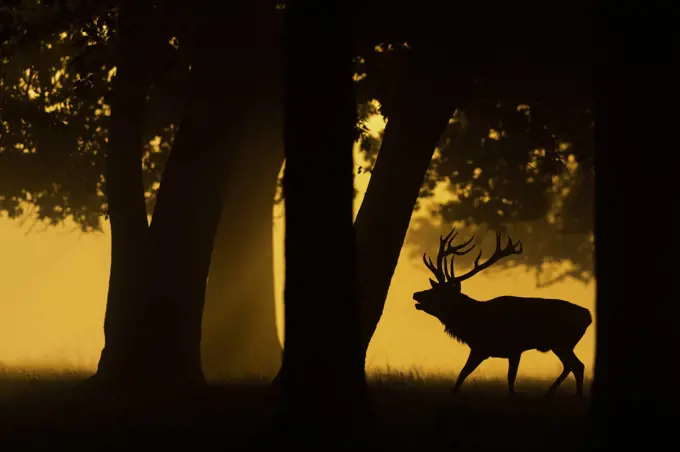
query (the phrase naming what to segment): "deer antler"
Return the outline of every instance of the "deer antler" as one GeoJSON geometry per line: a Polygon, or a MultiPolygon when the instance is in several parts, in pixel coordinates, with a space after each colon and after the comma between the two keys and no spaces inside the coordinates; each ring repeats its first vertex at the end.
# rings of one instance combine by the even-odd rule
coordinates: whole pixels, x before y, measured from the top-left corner
{"type": "Polygon", "coordinates": [[[440,236],[440,243],[436,261],[436,266],[424,253],[423,260],[428,269],[434,274],[438,282],[443,284],[449,281],[453,280],[453,259],[451,259],[450,270],[445,263],[445,258],[450,255],[463,255],[471,251],[475,245],[466,250],[462,250],[474,240],[474,234],[467,242],[452,247],[452,243],[458,234],[454,228],[446,237],[440,236]]]}
{"type": "MultiPolygon", "coordinates": [[[[522,245],[520,241],[513,243],[511,238],[508,236],[508,241],[505,247],[501,248],[501,232],[496,232],[496,248],[493,254],[482,264],[479,263],[482,253],[481,249],[475,260],[473,269],[467,273],[454,279],[458,282],[461,282],[468,279],[476,274],[489,267],[499,260],[510,255],[521,254],[523,251],[522,245]]],[[[451,262],[451,267],[453,267],[453,262],[451,262]]],[[[471,249],[466,251],[467,254],[471,249]]],[[[453,275],[452,270],[450,275],[453,275]]]]}

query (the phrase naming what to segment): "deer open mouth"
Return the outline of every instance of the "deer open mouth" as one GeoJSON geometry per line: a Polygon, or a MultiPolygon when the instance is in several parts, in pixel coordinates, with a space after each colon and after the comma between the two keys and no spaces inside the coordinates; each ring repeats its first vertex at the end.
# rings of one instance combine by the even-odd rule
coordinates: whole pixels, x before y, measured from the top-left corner
{"type": "Polygon", "coordinates": [[[413,294],[413,299],[415,302],[415,308],[418,310],[423,310],[422,304],[420,299],[422,294],[419,292],[417,292],[413,294]]]}

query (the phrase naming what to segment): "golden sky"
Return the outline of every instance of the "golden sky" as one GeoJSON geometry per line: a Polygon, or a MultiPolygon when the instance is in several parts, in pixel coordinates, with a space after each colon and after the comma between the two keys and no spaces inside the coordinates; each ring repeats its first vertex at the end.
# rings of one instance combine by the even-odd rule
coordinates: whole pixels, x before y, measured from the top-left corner
{"type": "MultiPolygon", "coordinates": [[[[47,228],[39,224],[28,233],[32,220],[28,219],[23,223],[2,217],[0,221],[0,276],[3,280],[0,286],[0,364],[62,368],[95,368],[103,342],[103,324],[108,278],[110,252],[108,232],[88,234],[81,233],[73,224],[47,228]]],[[[368,365],[371,370],[386,369],[428,372],[458,372],[467,358],[468,348],[457,343],[445,335],[439,321],[414,309],[413,292],[427,288],[430,275],[420,259],[412,260],[405,249],[395,273],[382,319],[369,350],[368,365]]],[[[594,315],[594,284],[585,285],[570,280],[542,289],[536,289],[534,276],[518,268],[490,276],[482,273],[464,283],[463,291],[473,297],[483,300],[502,295],[535,296],[564,299],[589,308],[594,315]]],[[[532,351],[524,353],[518,376],[555,377],[561,370],[561,364],[553,354],[532,351]]],[[[278,218],[274,224],[275,270],[280,333],[282,328],[283,260],[283,218],[278,218]]],[[[586,375],[592,375],[595,327],[593,323],[576,349],[576,353],[586,366],[586,375]]],[[[489,359],[470,377],[506,377],[507,360],[489,359]]],[[[371,175],[364,173],[356,177],[356,185],[360,193],[364,191],[371,175]]],[[[361,203],[361,194],[355,204],[361,203]]]]}

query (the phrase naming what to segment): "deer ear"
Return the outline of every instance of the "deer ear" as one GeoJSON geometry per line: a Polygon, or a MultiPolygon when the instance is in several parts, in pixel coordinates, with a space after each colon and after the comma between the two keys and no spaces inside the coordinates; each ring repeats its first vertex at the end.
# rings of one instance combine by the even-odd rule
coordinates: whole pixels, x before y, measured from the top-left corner
{"type": "Polygon", "coordinates": [[[437,283],[431,279],[429,279],[430,284],[433,289],[437,287],[438,285],[438,283],[437,283]]]}

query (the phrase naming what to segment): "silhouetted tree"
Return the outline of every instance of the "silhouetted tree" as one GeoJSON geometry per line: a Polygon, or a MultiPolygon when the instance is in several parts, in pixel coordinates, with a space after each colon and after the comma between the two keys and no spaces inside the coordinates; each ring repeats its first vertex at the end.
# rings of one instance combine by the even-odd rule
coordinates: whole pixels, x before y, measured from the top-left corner
{"type": "MultiPolygon", "coordinates": [[[[208,8],[199,7],[194,11],[198,35],[193,61],[191,95],[163,175],[151,225],[147,221],[138,151],[142,149],[140,120],[115,110],[130,98],[125,82],[125,68],[131,65],[126,58],[139,65],[126,76],[135,81],[146,60],[135,53],[138,49],[153,50],[146,22],[150,14],[142,15],[137,9],[152,10],[146,1],[120,5],[118,39],[121,44],[119,70],[113,92],[111,136],[107,156],[106,190],[112,227],[112,268],[105,324],[105,343],[95,381],[116,385],[145,382],[158,387],[160,382],[187,390],[203,383],[200,360],[201,319],[205,289],[213,243],[221,208],[220,192],[231,153],[217,151],[217,144],[225,135],[216,127],[203,128],[223,119],[231,132],[237,134],[241,110],[245,108],[239,76],[228,76],[226,59],[216,61],[213,57],[222,47],[211,33],[215,26],[214,15],[208,8]],[[216,80],[228,78],[233,82],[224,97],[212,95],[210,87],[216,80]],[[203,119],[199,113],[209,113],[210,118],[203,119]],[[130,179],[139,181],[138,187],[130,183],[130,179]],[[180,208],[185,215],[176,215],[180,208]]],[[[248,53],[245,46],[234,45],[230,50],[241,58],[248,53]]],[[[137,90],[139,101],[147,94],[142,84],[137,90]]],[[[239,32],[235,24],[229,31],[239,32]]]]}
{"type": "Polygon", "coordinates": [[[464,96],[471,83],[471,76],[465,66],[455,67],[452,61],[438,65],[438,71],[432,71],[433,59],[429,52],[438,53],[434,47],[426,47],[422,50],[415,50],[408,62],[403,79],[400,98],[391,105],[383,143],[361,206],[355,221],[359,255],[358,268],[362,315],[362,345],[366,351],[382,313],[390,284],[408,228],[413,210],[434,151],[442,133],[453,113],[458,97],[464,96]]]}
{"type": "Polygon", "coordinates": [[[357,445],[360,439],[358,435],[366,405],[366,386],[363,355],[360,345],[359,310],[355,279],[355,239],[352,225],[353,181],[352,145],[355,139],[356,112],[353,82],[350,7],[347,2],[321,3],[301,0],[286,4],[284,36],[285,68],[284,134],[286,165],[283,181],[286,207],[286,223],[285,342],[281,378],[283,420],[292,443],[321,440],[325,445],[330,437],[344,445],[357,445]],[[317,144],[329,134],[333,137],[325,151],[319,154],[317,144]],[[325,108],[325,115],[308,115],[320,102],[325,108]],[[325,206],[320,212],[313,208],[321,203],[325,206]],[[318,227],[316,221],[321,216],[324,227],[318,227]]]}
{"type": "MultiPolygon", "coordinates": [[[[148,284],[149,268],[152,258],[148,245],[150,237],[146,211],[141,164],[143,111],[149,83],[146,61],[153,56],[153,38],[146,24],[150,17],[151,7],[146,1],[123,4],[119,16],[118,38],[117,73],[113,86],[111,109],[115,113],[110,124],[108,144],[105,148],[106,174],[103,189],[107,195],[108,206],[107,211],[111,219],[111,266],[104,328],[105,340],[96,381],[100,382],[129,384],[138,378],[145,378],[149,369],[144,369],[149,353],[163,350],[155,350],[149,339],[154,336],[153,326],[145,332],[147,337],[138,334],[150,324],[144,314],[146,310],[141,304],[149,302],[148,284]]],[[[159,364],[155,362],[151,365],[155,367],[159,364]]]]}
{"type": "MultiPolygon", "coordinates": [[[[84,232],[99,231],[106,214],[106,197],[102,189],[104,170],[103,149],[108,138],[109,109],[111,92],[110,82],[116,65],[117,2],[96,2],[79,1],[38,7],[39,15],[19,9],[13,11],[18,23],[13,36],[4,43],[2,114],[6,130],[0,137],[0,145],[10,157],[0,169],[2,194],[6,196],[1,208],[12,217],[26,215],[22,209],[27,203],[30,207],[28,214],[55,225],[71,216],[84,232]],[[24,146],[36,153],[21,153],[24,146]]],[[[225,201],[237,215],[231,215],[232,221],[221,221],[214,259],[215,270],[209,284],[208,311],[205,320],[206,339],[203,344],[204,363],[209,373],[238,367],[248,359],[242,370],[274,373],[279,368],[281,351],[275,327],[271,225],[272,202],[283,155],[281,138],[280,101],[281,70],[276,66],[279,59],[279,14],[273,1],[258,2],[257,26],[263,31],[251,44],[260,57],[251,75],[256,83],[251,91],[252,101],[247,120],[240,126],[251,135],[237,143],[224,143],[240,152],[225,192],[225,201]],[[275,158],[255,158],[256,153],[266,156],[274,152],[275,158]],[[241,344],[238,350],[222,344],[241,344]],[[248,316],[258,318],[248,327],[248,316]],[[241,302],[231,304],[232,295],[241,302]],[[252,196],[242,196],[245,188],[252,196]]],[[[143,68],[151,79],[144,107],[139,112],[144,128],[143,174],[147,213],[153,214],[159,181],[181,117],[188,90],[194,36],[191,20],[181,2],[156,1],[151,24],[160,44],[154,51],[155,58],[143,68]]]]}
{"type": "MultiPolygon", "coordinates": [[[[247,119],[253,112],[250,94],[254,86],[252,74],[258,72],[258,54],[253,51],[252,41],[241,39],[245,34],[263,25],[254,21],[258,6],[248,3],[231,4],[230,16],[222,17],[203,3],[190,10],[196,21],[196,44],[193,51],[190,93],[184,116],[163,174],[150,228],[148,245],[151,258],[149,306],[141,332],[152,331],[151,342],[156,348],[159,362],[154,368],[157,374],[163,368],[180,377],[185,384],[202,381],[200,354],[201,331],[204,297],[214,240],[220,216],[224,186],[235,152],[224,144],[241,142],[248,138],[247,119]],[[233,71],[234,60],[243,65],[242,71],[233,71]],[[222,89],[215,93],[214,87],[221,84],[222,89]],[[183,215],[176,215],[180,207],[183,215]]],[[[126,324],[120,324],[116,328],[126,328],[126,324]]]]}
{"type": "MultiPolygon", "coordinates": [[[[144,186],[139,161],[154,167],[150,158],[143,158],[145,108],[154,102],[145,102],[151,82],[159,82],[157,69],[162,66],[164,53],[158,43],[165,35],[153,27],[164,25],[152,12],[154,8],[149,2],[123,2],[110,12],[117,22],[110,40],[107,27],[96,27],[99,17],[94,18],[93,36],[103,42],[101,50],[112,50],[117,70],[114,89],[109,92],[107,83],[98,84],[111,100],[111,119],[107,129],[89,122],[92,116],[109,116],[81,114],[70,108],[70,101],[80,99],[67,91],[61,119],[58,112],[47,120],[48,131],[28,138],[45,139],[62,120],[63,134],[53,133],[60,138],[74,138],[56,147],[56,153],[40,152],[38,158],[21,160],[21,152],[7,154],[31,169],[48,170],[48,162],[37,159],[57,159],[57,152],[79,152],[83,162],[96,164],[99,148],[78,135],[83,129],[108,134],[102,141],[106,144],[106,178],[95,177],[95,186],[107,194],[108,207],[105,211],[112,221],[112,268],[105,326],[106,342],[94,382],[122,385],[152,381],[157,388],[162,382],[189,389],[203,382],[200,364],[201,323],[204,295],[227,169],[234,153],[223,145],[248,138],[243,119],[251,114],[252,73],[257,73],[258,56],[248,40],[241,39],[246,30],[252,31],[256,10],[255,5],[232,5],[231,14],[225,19],[203,4],[184,9],[177,3],[168,2],[163,6],[176,6],[195,26],[196,44],[192,50],[188,103],[180,108],[182,119],[162,179],[153,208],[153,221],[148,225],[145,198],[144,186]],[[233,71],[233,61],[243,64],[243,71],[233,71]]],[[[93,229],[99,225],[88,191],[79,186],[60,194],[60,186],[56,183],[51,194],[54,218],[74,213],[75,208],[90,215],[73,215],[86,229],[93,229]]],[[[43,104],[23,101],[18,95],[8,100],[8,104],[44,115],[48,92],[37,90],[43,104]]],[[[30,202],[44,193],[39,189],[10,191],[22,184],[13,177],[8,190],[16,206],[22,198],[30,202]]],[[[63,175],[56,164],[50,168],[68,182],[99,174],[86,171],[63,175]]],[[[25,129],[9,127],[14,139],[30,150],[38,144],[22,139],[25,129]]],[[[106,75],[76,69],[73,78],[80,80],[106,75]]],[[[21,82],[6,88],[17,90],[23,87],[30,100],[32,84],[21,82]]],[[[108,108],[102,99],[95,102],[82,102],[80,107],[99,104],[103,111],[108,108]]],[[[50,81],[43,81],[42,86],[54,85],[55,74],[50,81]]],[[[81,85],[73,83],[69,88],[77,92],[81,85]]],[[[67,168],[71,161],[65,159],[60,165],[67,168]]],[[[50,196],[44,196],[45,204],[50,205],[50,196]]],[[[17,38],[24,38],[29,34],[21,32],[17,38]]],[[[45,183],[45,175],[36,182],[45,183]]],[[[169,127],[173,135],[177,127],[169,127]]]]}
{"type": "MultiPolygon", "coordinates": [[[[106,195],[103,190],[104,161],[102,151],[108,138],[109,106],[112,102],[110,84],[116,66],[118,17],[115,2],[92,3],[74,2],[69,11],[63,4],[41,10],[44,16],[31,22],[20,22],[15,37],[4,43],[3,52],[9,64],[3,66],[3,119],[9,119],[1,146],[10,158],[0,169],[5,201],[2,206],[12,218],[24,214],[22,204],[32,204],[34,208],[30,213],[55,225],[72,215],[83,231],[100,231],[102,218],[107,217],[106,195]],[[20,152],[24,146],[37,152],[30,154],[20,152]]],[[[161,175],[175,136],[189,88],[188,80],[194,36],[191,18],[180,2],[157,2],[149,22],[159,43],[152,52],[154,57],[141,69],[150,78],[146,101],[134,112],[143,133],[144,151],[140,155],[143,165],[144,190],[148,215],[153,213],[161,175]]],[[[268,114],[280,115],[280,105],[271,89],[277,89],[278,79],[270,77],[272,59],[263,56],[261,51],[269,51],[257,39],[251,43],[261,58],[250,73],[254,80],[250,109],[242,111],[245,117],[240,126],[246,138],[220,145],[234,147],[244,155],[235,162],[234,176],[258,174],[265,168],[267,160],[254,166],[252,157],[258,150],[248,146],[247,140],[271,136],[278,146],[280,134],[263,134],[262,129],[271,129],[260,120],[268,114]],[[276,82],[267,88],[270,79],[276,82]],[[258,170],[248,172],[247,166],[258,170]]],[[[271,286],[269,313],[258,310],[255,303],[236,304],[270,319],[269,327],[248,337],[269,338],[276,370],[279,364],[280,348],[275,330],[271,260],[266,258],[251,261],[268,263],[264,267],[271,275],[260,274],[261,281],[251,284],[251,289],[271,286]]],[[[237,247],[248,237],[233,238],[257,230],[247,213],[253,210],[234,203],[233,227],[223,220],[221,248],[235,246],[234,252],[242,261],[245,249],[237,247]]],[[[279,39],[272,20],[278,20],[274,3],[264,1],[257,6],[261,10],[267,6],[271,14],[258,13],[256,18],[264,42],[269,44],[279,39]]],[[[236,331],[233,343],[248,344],[238,336],[240,322],[230,323],[219,315],[214,315],[222,337],[229,336],[229,328],[236,331]]],[[[226,193],[238,192],[238,197],[231,196],[227,201],[242,198],[244,178],[235,177],[226,193]]],[[[272,187],[267,209],[271,228],[271,201],[281,160],[280,156],[270,177],[272,187]]],[[[244,350],[228,349],[235,357],[252,355],[247,346],[244,350]]],[[[236,279],[245,280],[231,260],[227,261],[236,279]]],[[[208,340],[204,350],[208,359],[216,354],[208,340]]],[[[196,113],[208,123],[205,115],[213,113],[211,104],[204,111],[196,113]]],[[[226,131],[218,114],[216,130],[226,131]]],[[[216,252],[218,268],[225,269],[220,254],[216,252]]],[[[216,88],[228,79],[216,82],[216,88]]],[[[225,348],[212,346],[223,353],[225,348]]],[[[280,145],[273,149],[282,153],[280,145]]],[[[222,97],[215,96],[215,105],[222,97]]],[[[213,285],[220,278],[211,278],[213,285]]],[[[21,19],[20,10],[14,14],[21,19]]]]}

